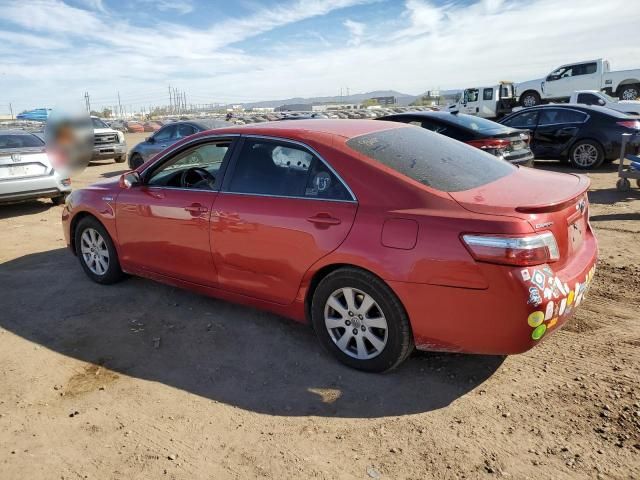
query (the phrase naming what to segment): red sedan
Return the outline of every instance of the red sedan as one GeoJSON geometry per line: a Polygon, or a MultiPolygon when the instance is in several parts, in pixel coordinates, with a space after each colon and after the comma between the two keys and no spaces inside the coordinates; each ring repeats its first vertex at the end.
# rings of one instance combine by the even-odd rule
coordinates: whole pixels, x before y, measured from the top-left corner
{"type": "Polygon", "coordinates": [[[190,136],[118,180],[72,192],[63,212],[64,237],[90,279],[107,285],[122,279],[125,273],[146,277],[213,296],[262,308],[301,321],[310,321],[322,344],[343,363],[367,371],[384,371],[399,365],[414,349],[495,354],[523,353],[562,326],[579,306],[593,277],[598,247],[588,220],[587,177],[520,168],[456,141],[415,126],[388,122],[360,120],[301,120],[213,130],[190,136]]]}

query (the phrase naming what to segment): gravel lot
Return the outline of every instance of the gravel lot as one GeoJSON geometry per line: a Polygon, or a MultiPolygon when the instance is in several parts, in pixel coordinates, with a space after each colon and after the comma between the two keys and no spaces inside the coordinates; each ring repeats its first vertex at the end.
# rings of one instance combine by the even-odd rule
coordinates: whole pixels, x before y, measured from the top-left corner
{"type": "MultiPolygon", "coordinates": [[[[562,330],[525,355],[506,357],[417,353],[394,373],[372,376],[340,366],[321,350],[309,328],[272,315],[136,278],[106,288],[90,282],[64,244],[60,221],[61,209],[44,200],[0,208],[0,479],[88,479],[177,478],[183,479],[270,478],[547,478],[640,478],[640,189],[622,195],[615,191],[615,165],[591,174],[592,222],[600,239],[601,257],[591,291],[576,317],[562,330]]],[[[120,174],[126,166],[106,161],[92,164],[74,180],[75,188],[120,174]]],[[[537,167],[566,171],[570,168],[547,161],[537,167]]],[[[128,135],[130,147],[147,135],[128,135]]]]}

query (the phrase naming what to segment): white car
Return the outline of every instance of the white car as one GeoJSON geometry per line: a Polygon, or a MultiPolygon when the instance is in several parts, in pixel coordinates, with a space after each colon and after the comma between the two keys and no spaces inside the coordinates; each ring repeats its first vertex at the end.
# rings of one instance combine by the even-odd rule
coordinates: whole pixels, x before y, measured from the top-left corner
{"type": "Polygon", "coordinates": [[[622,100],[634,100],[640,98],[640,69],[617,71],[612,72],[608,61],[601,59],[561,65],[544,78],[523,82],[516,85],[516,93],[522,106],[528,107],[551,101],[567,101],[575,90],[594,90],[603,91],[622,100]]]}
{"type": "Polygon", "coordinates": [[[580,90],[573,93],[570,99],[569,103],[576,104],[593,105],[597,105],[612,109],[620,112],[635,115],[640,115],[640,100],[619,100],[599,91],[591,90],[580,90]]]}
{"type": "Polygon", "coordinates": [[[71,191],[71,181],[68,175],[63,175],[54,168],[45,150],[45,143],[39,136],[22,130],[0,130],[0,203],[12,202],[40,198],[51,198],[54,204],[63,204],[66,197],[71,191]]]}

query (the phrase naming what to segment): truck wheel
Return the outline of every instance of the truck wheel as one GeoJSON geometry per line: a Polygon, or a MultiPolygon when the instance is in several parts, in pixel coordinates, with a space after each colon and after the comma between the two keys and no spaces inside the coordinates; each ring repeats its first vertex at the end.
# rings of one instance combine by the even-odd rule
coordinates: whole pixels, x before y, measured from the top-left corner
{"type": "Polygon", "coordinates": [[[65,193],[61,195],[56,197],[52,197],[51,200],[53,204],[57,206],[59,205],[63,205],[65,203],[67,196],[68,198],[69,193],[65,193]]]}
{"type": "Polygon", "coordinates": [[[116,163],[124,163],[126,161],[126,157],[125,155],[121,155],[114,158],[114,159],[116,163]]]}
{"type": "Polygon", "coordinates": [[[637,100],[640,96],[640,85],[626,85],[619,88],[618,95],[620,100],[637,100]]]}
{"type": "Polygon", "coordinates": [[[541,104],[541,97],[537,92],[531,91],[530,92],[526,92],[521,96],[520,101],[521,106],[526,107],[530,107],[535,106],[541,104]]]}
{"type": "Polygon", "coordinates": [[[572,148],[569,156],[571,164],[576,167],[582,169],[594,169],[599,167],[604,161],[604,150],[600,144],[591,140],[580,140],[572,148]]]}

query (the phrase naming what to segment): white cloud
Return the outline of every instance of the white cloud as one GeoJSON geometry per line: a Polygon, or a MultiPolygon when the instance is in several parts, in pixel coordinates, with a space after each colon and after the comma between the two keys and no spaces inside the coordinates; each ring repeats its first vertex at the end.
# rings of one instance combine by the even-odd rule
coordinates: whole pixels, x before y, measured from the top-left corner
{"type": "Polygon", "coordinates": [[[147,6],[156,8],[161,11],[173,11],[179,14],[186,14],[191,12],[195,9],[191,0],[139,0],[139,2],[147,6]]]}
{"type": "Polygon", "coordinates": [[[364,34],[366,25],[362,23],[347,19],[343,23],[350,33],[350,37],[349,44],[354,46],[360,45],[362,38],[364,34]]]}
{"type": "Polygon", "coordinates": [[[273,43],[273,50],[262,48],[260,53],[233,45],[280,27],[362,3],[367,0],[297,0],[269,9],[257,9],[249,16],[215,23],[203,30],[165,22],[153,28],[134,26],[111,13],[74,8],[55,0],[33,0],[27,9],[21,2],[7,2],[3,7],[3,20],[21,28],[20,36],[6,42],[9,32],[0,30],[0,52],[6,60],[0,67],[4,98],[27,107],[78,99],[86,89],[98,103],[113,104],[118,89],[125,101],[137,106],[165,102],[167,83],[181,87],[193,103],[230,102],[336,94],[338,87],[348,85],[351,92],[390,88],[416,94],[435,88],[454,88],[506,80],[536,79],[562,63],[600,57],[610,58],[614,69],[640,67],[637,46],[624,38],[637,30],[640,3],[623,0],[590,3],[583,0],[483,0],[467,6],[457,2],[437,4],[424,0],[408,0],[399,7],[399,17],[378,24],[355,22],[352,12],[336,26],[349,29],[351,42],[340,44],[334,40],[335,32],[316,31],[300,41],[291,36],[273,43]]]}

